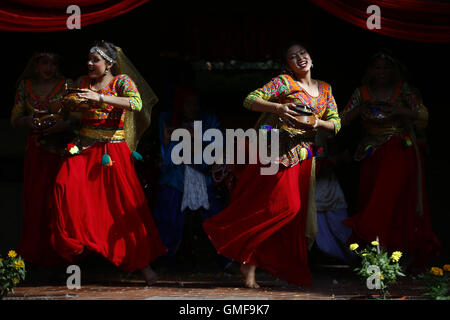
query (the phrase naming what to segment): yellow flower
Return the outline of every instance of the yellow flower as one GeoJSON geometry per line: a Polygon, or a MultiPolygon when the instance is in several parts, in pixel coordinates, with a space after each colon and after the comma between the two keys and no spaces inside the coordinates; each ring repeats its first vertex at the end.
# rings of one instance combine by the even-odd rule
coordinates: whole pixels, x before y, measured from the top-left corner
{"type": "Polygon", "coordinates": [[[23,261],[21,260],[18,260],[14,261],[14,267],[17,269],[24,268],[25,266],[23,261]]]}
{"type": "Polygon", "coordinates": [[[448,264],[447,264],[443,266],[443,270],[446,271],[450,271],[450,265],[448,264]]]}
{"type": "Polygon", "coordinates": [[[15,278],[12,280],[14,285],[18,284],[20,281],[18,278],[15,278]]]}
{"type": "Polygon", "coordinates": [[[378,246],[379,244],[379,242],[377,241],[373,241],[370,243],[374,246],[378,246]]]}
{"type": "Polygon", "coordinates": [[[432,267],[430,270],[430,273],[433,275],[439,276],[443,276],[443,270],[440,268],[436,267],[432,267]]]}
{"type": "Polygon", "coordinates": [[[398,262],[400,259],[402,255],[402,252],[398,251],[394,251],[391,256],[391,258],[394,262],[398,262]]]}
{"type": "Polygon", "coordinates": [[[384,275],[380,273],[380,279],[383,280],[384,280],[384,275]]]}
{"type": "Polygon", "coordinates": [[[354,243],[350,245],[350,250],[354,251],[355,250],[360,246],[356,243],[354,243]]]}
{"type": "Polygon", "coordinates": [[[8,257],[13,258],[14,258],[18,255],[17,254],[14,250],[10,250],[8,254],[8,257]]]}
{"type": "Polygon", "coordinates": [[[367,256],[367,253],[363,253],[362,256],[367,256]]]}

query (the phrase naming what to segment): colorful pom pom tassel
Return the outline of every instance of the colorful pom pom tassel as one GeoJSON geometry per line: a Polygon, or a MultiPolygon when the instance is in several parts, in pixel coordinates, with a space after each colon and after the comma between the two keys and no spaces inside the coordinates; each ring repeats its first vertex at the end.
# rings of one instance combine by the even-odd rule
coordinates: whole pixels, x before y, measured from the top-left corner
{"type": "Polygon", "coordinates": [[[308,152],[306,148],[301,148],[300,151],[300,160],[304,160],[307,159],[308,155],[308,152]]]}
{"type": "Polygon", "coordinates": [[[108,154],[104,154],[102,157],[102,165],[105,166],[112,166],[113,164],[111,159],[109,155],[108,154]]]}
{"type": "Polygon", "coordinates": [[[366,157],[371,155],[374,149],[373,146],[369,145],[367,147],[366,145],[365,152],[366,157]]]}
{"type": "Polygon", "coordinates": [[[402,140],[402,145],[406,147],[408,147],[412,146],[412,142],[410,137],[408,136],[404,136],[402,140]]]}
{"type": "Polygon", "coordinates": [[[311,159],[312,157],[313,156],[311,151],[310,148],[306,148],[307,152],[307,159],[311,159]]]}
{"type": "Polygon", "coordinates": [[[105,150],[104,155],[102,157],[102,165],[105,166],[109,167],[113,165],[113,163],[111,157],[108,155],[107,150],[107,144],[105,144],[105,148],[104,148],[105,150]]]}
{"type": "Polygon", "coordinates": [[[136,151],[133,151],[132,154],[133,159],[137,161],[142,161],[143,159],[142,155],[136,151]]]}

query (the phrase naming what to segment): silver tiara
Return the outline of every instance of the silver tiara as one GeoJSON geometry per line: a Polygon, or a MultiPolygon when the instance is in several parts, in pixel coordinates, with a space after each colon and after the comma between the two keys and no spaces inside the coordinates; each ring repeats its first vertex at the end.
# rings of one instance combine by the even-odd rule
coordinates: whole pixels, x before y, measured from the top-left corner
{"type": "Polygon", "coordinates": [[[100,55],[106,60],[111,63],[113,63],[116,61],[110,57],[102,50],[99,47],[95,46],[90,49],[90,53],[92,53],[96,52],[100,55]]]}

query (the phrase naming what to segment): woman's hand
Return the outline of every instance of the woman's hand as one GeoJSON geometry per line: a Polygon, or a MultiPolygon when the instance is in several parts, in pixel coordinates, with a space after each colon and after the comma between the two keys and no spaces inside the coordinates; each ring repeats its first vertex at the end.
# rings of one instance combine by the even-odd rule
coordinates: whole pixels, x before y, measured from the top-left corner
{"type": "Polygon", "coordinates": [[[326,121],[321,119],[316,119],[316,121],[313,127],[314,129],[318,129],[321,128],[325,130],[330,132],[334,132],[335,130],[335,125],[333,121],[329,120],[326,121]]]}
{"type": "Polygon", "coordinates": [[[84,98],[91,101],[98,102],[100,101],[100,94],[97,93],[89,89],[83,88],[85,89],[79,89],[83,92],[77,93],[78,97],[83,98],[84,98]]]}
{"type": "Polygon", "coordinates": [[[295,118],[300,114],[295,111],[296,104],[294,103],[286,103],[284,104],[279,104],[276,108],[275,112],[287,126],[292,127],[297,127],[302,124],[295,118]]]}

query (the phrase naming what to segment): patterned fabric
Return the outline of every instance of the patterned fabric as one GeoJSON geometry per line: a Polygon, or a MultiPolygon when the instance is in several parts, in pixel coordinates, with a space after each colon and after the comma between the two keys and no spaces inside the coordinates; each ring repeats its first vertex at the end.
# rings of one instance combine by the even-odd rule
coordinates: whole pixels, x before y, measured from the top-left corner
{"type": "MultiPolygon", "coordinates": [[[[381,122],[375,122],[372,120],[363,119],[364,126],[367,132],[367,134],[360,143],[354,156],[355,160],[361,160],[373,153],[379,147],[383,145],[394,135],[404,135],[406,139],[410,139],[409,135],[412,128],[407,128],[407,123],[396,117],[391,120],[384,120],[381,122]]],[[[410,109],[418,113],[418,119],[413,123],[415,131],[419,131],[425,128],[428,122],[428,113],[427,109],[424,105],[420,96],[416,89],[415,89],[405,82],[398,82],[392,95],[388,99],[380,101],[390,103],[393,107],[398,108],[402,107],[410,109]]],[[[374,99],[367,86],[363,86],[356,89],[346,106],[342,112],[341,117],[344,119],[349,112],[364,105],[367,102],[372,102],[379,101],[374,99]]]]}
{"type": "MultiPolygon", "coordinates": [[[[309,94],[289,75],[284,74],[274,78],[268,83],[262,87],[250,93],[244,101],[244,107],[251,110],[251,104],[257,97],[267,101],[283,103],[291,102],[304,104],[312,108],[316,118],[324,120],[329,120],[333,121],[335,128],[335,134],[340,130],[341,124],[335,100],[332,94],[331,86],[324,81],[318,80],[319,86],[319,95],[315,98],[309,94]]],[[[280,129],[280,163],[287,167],[293,166],[303,160],[310,158],[314,155],[313,147],[313,143],[315,131],[307,132],[299,130],[297,134],[280,129]]],[[[277,115],[270,113],[263,113],[257,122],[255,128],[258,129],[264,126],[270,126],[274,128],[281,128],[281,123],[277,115]]]]}
{"type": "MultiPolygon", "coordinates": [[[[89,110],[83,113],[82,125],[88,127],[97,127],[115,129],[122,129],[126,110],[122,108],[109,105],[105,103],[101,104],[97,102],[92,104],[92,108],[89,110]]],[[[140,95],[134,82],[130,77],[124,74],[122,74],[114,77],[112,81],[105,87],[98,91],[94,90],[93,91],[106,95],[113,96],[128,97],[130,101],[130,111],[140,111],[142,107],[142,101],[140,95]]],[[[90,83],[90,78],[87,76],[83,76],[78,82],[80,88],[88,88],[92,90],[90,83]]]]}
{"type": "Polygon", "coordinates": [[[61,78],[54,87],[48,95],[40,95],[34,92],[32,87],[33,81],[32,79],[26,79],[21,81],[17,89],[13,108],[11,114],[11,122],[14,126],[14,121],[18,118],[25,116],[32,115],[34,112],[39,111],[48,110],[49,104],[51,100],[60,98],[64,93],[65,85],[66,83],[69,87],[72,83],[70,79],[61,78]]]}

